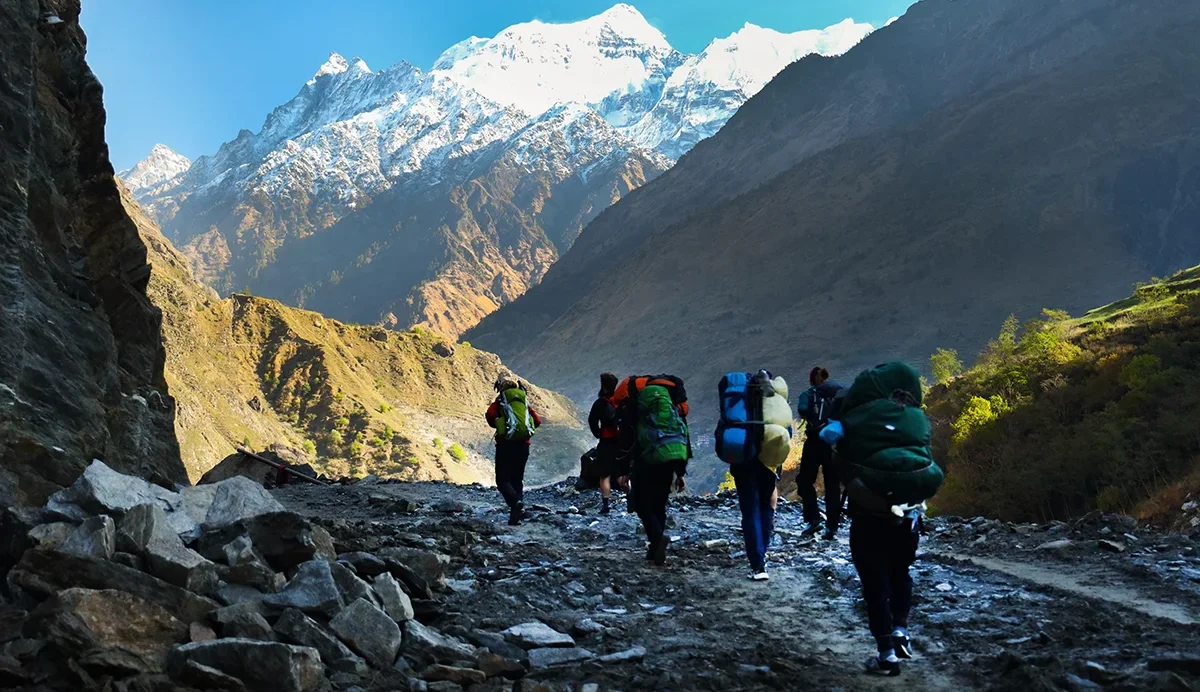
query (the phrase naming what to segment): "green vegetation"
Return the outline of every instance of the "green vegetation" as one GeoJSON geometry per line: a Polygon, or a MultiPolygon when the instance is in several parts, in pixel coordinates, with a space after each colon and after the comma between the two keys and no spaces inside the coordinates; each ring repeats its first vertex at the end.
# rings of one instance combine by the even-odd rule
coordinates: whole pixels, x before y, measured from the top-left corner
{"type": "Polygon", "coordinates": [[[303,443],[303,449],[308,455],[312,456],[316,454],[316,447],[312,440],[305,439],[303,443]]]}
{"type": "Polygon", "coordinates": [[[451,457],[457,461],[462,462],[466,460],[467,456],[465,451],[458,443],[454,443],[449,447],[448,452],[451,457]]]}
{"type": "Polygon", "coordinates": [[[935,454],[946,466],[949,478],[935,502],[938,511],[967,515],[984,514],[1012,520],[1059,519],[1095,509],[1131,512],[1154,518],[1158,496],[1177,492],[1179,484],[1200,465],[1200,270],[1196,268],[1155,283],[1139,285],[1131,297],[1074,319],[1060,311],[1048,311],[1021,326],[1011,316],[972,367],[956,378],[941,378],[953,369],[950,352],[941,350],[930,360],[940,384],[926,401],[935,431],[935,454]]]}
{"type": "Polygon", "coordinates": [[[930,359],[930,370],[936,384],[945,384],[963,372],[963,364],[959,358],[956,350],[939,348],[930,359]]]}
{"type": "Polygon", "coordinates": [[[331,430],[328,435],[327,438],[330,445],[336,448],[340,448],[344,443],[344,438],[341,432],[337,430],[331,430]]]}
{"type": "Polygon", "coordinates": [[[382,414],[386,414],[394,410],[394,406],[388,403],[384,403],[379,406],[378,411],[382,414]]]}

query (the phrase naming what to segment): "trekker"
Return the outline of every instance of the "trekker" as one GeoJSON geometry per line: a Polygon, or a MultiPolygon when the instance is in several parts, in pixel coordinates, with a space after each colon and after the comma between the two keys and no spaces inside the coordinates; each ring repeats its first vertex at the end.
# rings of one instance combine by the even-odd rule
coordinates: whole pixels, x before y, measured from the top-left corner
{"type": "Polygon", "coordinates": [[[828,424],[830,412],[834,399],[843,386],[831,380],[827,369],[817,366],[810,371],[809,381],[811,386],[799,396],[797,409],[801,419],[805,422],[806,435],[797,477],[798,492],[801,497],[806,528],[802,533],[806,536],[814,536],[824,530],[823,539],[829,541],[835,540],[840,522],[843,499],[841,493],[840,482],[833,458],[833,448],[819,437],[820,432],[828,424]],[[815,486],[818,472],[823,470],[826,519],[822,524],[815,486]]]}
{"type": "Polygon", "coordinates": [[[775,513],[778,473],[789,454],[792,434],[792,422],[786,381],[781,377],[774,377],[765,369],[756,374],[729,372],[718,385],[720,420],[715,435],[717,455],[729,464],[739,501],[746,553],[751,569],[750,580],[767,582],[766,554],[774,535],[775,513]]]}
{"type": "Polygon", "coordinates": [[[692,455],[689,429],[687,425],[688,404],[682,380],[671,375],[629,377],[618,385],[614,399],[618,412],[619,424],[623,445],[632,463],[633,504],[644,526],[648,540],[647,559],[660,566],[665,564],[668,539],[666,533],[667,506],[672,489],[681,492],[687,487],[685,479],[688,461],[692,455]]]}
{"type": "Polygon", "coordinates": [[[486,419],[490,427],[495,428],[496,452],[496,484],[510,510],[508,525],[517,526],[525,515],[523,501],[523,481],[529,456],[532,437],[541,423],[541,419],[528,403],[526,386],[508,375],[500,375],[495,384],[497,398],[487,409],[486,419]]]}
{"type": "Polygon", "coordinates": [[[611,491],[614,479],[619,487],[622,483],[620,470],[618,466],[618,459],[620,455],[619,430],[614,399],[618,378],[613,373],[605,373],[600,376],[600,390],[589,414],[588,421],[593,436],[598,440],[593,473],[599,476],[599,484],[602,500],[600,513],[606,515],[610,513],[611,491]]]}
{"type": "Polygon", "coordinates": [[[925,503],[938,490],[945,475],[932,458],[929,421],[921,407],[923,393],[918,372],[904,363],[888,363],[863,372],[839,400],[830,423],[820,433],[827,443],[836,445],[849,502],[851,556],[862,585],[870,630],[877,644],[877,653],[866,662],[867,673],[894,676],[901,674],[900,660],[912,658],[912,647],[908,629],[912,597],[912,579],[908,571],[915,560],[925,503]]]}

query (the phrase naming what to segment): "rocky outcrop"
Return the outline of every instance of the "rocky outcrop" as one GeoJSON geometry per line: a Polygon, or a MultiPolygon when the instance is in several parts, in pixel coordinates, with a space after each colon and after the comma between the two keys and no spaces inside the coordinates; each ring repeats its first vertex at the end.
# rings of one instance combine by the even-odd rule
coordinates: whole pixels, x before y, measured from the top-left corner
{"type": "Polygon", "coordinates": [[[55,490],[72,482],[91,458],[102,458],[115,469],[172,482],[187,481],[173,430],[174,403],[165,387],[159,312],[144,294],[151,270],[138,231],[123,210],[104,138],[105,115],[101,87],[84,60],[85,38],[79,24],[78,0],[0,0],[0,182],[0,388],[0,503],[40,504],[55,490]]]}

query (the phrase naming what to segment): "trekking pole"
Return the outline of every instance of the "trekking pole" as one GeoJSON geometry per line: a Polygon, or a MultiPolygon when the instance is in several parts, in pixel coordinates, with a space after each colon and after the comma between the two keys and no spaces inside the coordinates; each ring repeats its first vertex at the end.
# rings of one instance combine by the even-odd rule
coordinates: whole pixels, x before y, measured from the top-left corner
{"type": "Polygon", "coordinates": [[[282,473],[294,476],[300,479],[317,485],[326,486],[330,485],[329,483],[296,471],[284,465],[265,458],[241,448],[237,448],[237,452],[249,458],[269,466],[282,473]]]}

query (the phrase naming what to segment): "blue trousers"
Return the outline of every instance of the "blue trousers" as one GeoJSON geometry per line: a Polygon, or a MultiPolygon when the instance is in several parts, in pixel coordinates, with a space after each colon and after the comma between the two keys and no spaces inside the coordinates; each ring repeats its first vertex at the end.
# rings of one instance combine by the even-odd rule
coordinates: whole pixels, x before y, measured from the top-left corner
{"type": "Polygon", "coordinates": [[[742,517],[742,525],[747,556],[752,570],[757,573],[765,570],[765,555],[774,533],[774,511],[771,502],[776,485],[776,475],[756,460],[732,465],[731,470],[737,490],[742,517]]]}

